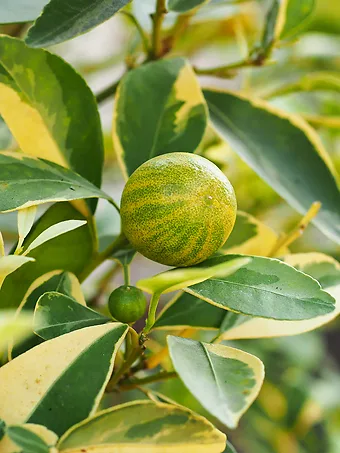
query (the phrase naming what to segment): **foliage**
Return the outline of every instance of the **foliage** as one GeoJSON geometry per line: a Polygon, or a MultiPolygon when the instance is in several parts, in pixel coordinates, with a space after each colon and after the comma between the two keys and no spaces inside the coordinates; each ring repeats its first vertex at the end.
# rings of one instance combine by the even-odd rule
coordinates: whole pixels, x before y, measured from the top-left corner
{"type": "MultiPolygon", "coordinates": [[[[1,226],[7,246],[0,234],[0,453],[68,453],[113,451],[255,453],[338,453],[339,445],[337,410],[340,406],[333,394],[336,365],[328,358],[325,343],[315,330],[335,320],[340,310],[340,255],[340,194],[338,185],[340,113],[338,105],[340,83],[336,33],[340,33],[333,16],[332,0],[147,0],[79,0],[72,2],[61,0],[14,0],[0,4],[0,198],[1,226]],[[190,267],[165,268],[140,256],[126,237],[118,201],[127,179],[153,158],[168,154],[180,164],[180,156],[204,156],[213,174],[233,183],[239,207],[233,232],[216,253],[190,267]],[[66,43],[108,21],[129,30],[115,56],[91,66],[67,62],[65,49],[82,39],[91,42],[93,33],[66,43]],[[110,69],[110,85],[95,96],[89,85],[92,73],[110,69]],[[114,97],[110,134],[114,155],[100,116],[102,104],[114,97]],[[314,31],[323,32],[323,46],[313,49],[314,31]],[[117,282],[111,287],[117,271],[122,271],[124,286],[117,282]],[[324,4],[330,3],[329,29],[324,4]],[[271,217],[273,229],[262,220],[271,217]],[[210,55],[211,67],[202,63],[210,55]],[[151,295],[148,314],[146,294],[151,295]],[[119,67],[117,80],[111,73],[119,67]]],[[[138,195],[126,209],[137,225],[138,235],[150,240],[163,235],[171,253],[179,254],[175,234],[186,223],[179,250],[192,254],[196,245],[212,239],[212,232],[222,227],[206,206],[205,219],[210,228],[200,228],[201,211],[194,220],[182,202],[179,220],[170,208],[171,220],[157,207],[180,196],[174,189],[186,180],[173,171],[173,181],[162,182],[160,174],[139,173],[138,195]],[[158,198],[149,189],[160,191],[164,185],[164,194],[158,198]],[[148,228],[143,223],[147,204],[148,228]]],[[[198,200],[202,194],[195,184],[185,196],[198,200]]],[[[207,175],[201,168],[200,179],[205,183],[207,175]]]]}

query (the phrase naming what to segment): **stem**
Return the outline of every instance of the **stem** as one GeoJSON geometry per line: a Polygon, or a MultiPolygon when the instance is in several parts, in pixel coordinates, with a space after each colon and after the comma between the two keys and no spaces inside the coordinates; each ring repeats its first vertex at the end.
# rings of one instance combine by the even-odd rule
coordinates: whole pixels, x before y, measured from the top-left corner
{"type": "Polygon", "coordinates": [[[152,48],[150,54],[150,59],[157,59],[161,56],[162,52],[162,41],[161,37],[162,33],[162,26],[165,15],[167,13],[166,4],[166,0],[157,0],[156,8],[156,12],[151,16],[153,21],[152,45],[152,48]]]}
{"type": "Polygon", "coordinates": [[[155,292],[152,296],[150,303],[149,308],[148,316],[146,320],[146,324],[142,332],[145,335],[149,333],[155,323],[156,319],[156,313],[159,301],[160,296],[161,294],[157,292],[155,292]]]}
{"type": "Polygon", "coordinates": [[[321,207],[321,202],[314,202],[311,206],[307,213],[290,233],[284,235],[277,241],[269,255],[269,257],[275,256],[279,253],[281,249],[286,248],[296,240],[301,237],[305,230],[309,224],[314,218],[318,213],[321,207]]]}
{"type": "Polygon", "coordinates": [[[137,19],[134,15],[126,11],[121,11],[121,14],[124,14],[135,26],[142,40],[143,46],[146,53],[147,54],[151,53],[150,52],[150,46],[148,38],[145,33],[141,25],[137,19]]]}
{"type": "Polygon", "coordinates": [[[111,85],[96,95],[96,99],[98,105],[99,104],[103,102],[115,94],[119,85],[120,81],[120,78],[119,80],[115,82],[111,85]]]}
{"type": "Polygon", "coordinates": [[[135,350],[134,348],[130,354],[130,355],[119,370],[117,371],[109,382],[106,388],[106,392],[111,392],[115,390],[117,384],[121,378],[131,367],[133,364],[142,353],[142,349],[138,346],[135,350]]]}
{"type": "Polygon", "coordinates": [[[120,270],[120,265],[116,262],[114,262],[112,266],[110,268],[102,277],[99,283],[99,287],[96,295],[88,302],[88,306],[93,307],[98,306],[101,298],[104,294],[106,291],[107,287],[116,273],[120,270]]]}
{"type": "Polygon", "coordinates": [[[129,264],[124,264],[123,266],[124,280],[124,284],[127,286],[131,285],[130,284],[130,268],[129,264]]]}
{"type": "Polygon", "coordinates": [[[128,380],[124,382],[124,380],[122,383],[119,387],[120,390],[128,390],[136,388],[138,386],[162,381],[178,377],[176,372],[167,372],[163,371],[154,375],[139,379],[134,379],[128,380]]]}
{"type": "Polygon", "coordinates": [[[89,264],[83,271],[79,277],[80,282],[82,282],[100,265],[107,259],[110,258],[113,253],[125,247],[128,243],[127,239],[122,232],[103,252],[97,254],[94,258],[89,264]]]}
{"type": "Polygon", "coordinates": [[[229,65],[227,65],[211,68],[203,69],[205,68],[194,68],[196,74],[201,75],[213,75],[213,76],[229,78],[235,77],[236,73],[235,72],[236,69],[244,68],[245,67],[252,66],[253,64],[252,60],[251,60],[247,58],[238,62],[233,63],[229,65]]]}

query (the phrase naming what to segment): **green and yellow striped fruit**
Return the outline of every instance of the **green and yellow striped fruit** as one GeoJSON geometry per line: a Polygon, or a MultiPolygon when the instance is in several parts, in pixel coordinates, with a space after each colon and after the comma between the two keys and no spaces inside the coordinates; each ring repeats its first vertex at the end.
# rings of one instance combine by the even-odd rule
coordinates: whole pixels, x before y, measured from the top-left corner
{"type": "Polygon", "coordinates": [[[154,158],[141,165],[130,177],[123,192],[121,204],[121,216],[123,232],[136,250],[149,259],[165,265],[186,267],[202,262],[210,256],[224,244],[231,232],[235,223],[237,206],[235,194],[232,186],[227,177],[210,161],[200,156],[188,153],[177,152],[162,155],[154,158]]]}

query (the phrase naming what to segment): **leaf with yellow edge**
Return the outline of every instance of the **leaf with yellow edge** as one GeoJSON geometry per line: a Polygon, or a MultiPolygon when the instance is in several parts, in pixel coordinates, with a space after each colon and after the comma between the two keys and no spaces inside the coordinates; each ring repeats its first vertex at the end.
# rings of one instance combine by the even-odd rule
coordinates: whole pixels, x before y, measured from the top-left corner
{"type": "Polygon", "coordinates": [[[78,228],[86,224],[86,221],[76,220],[70,220],[58,223],[48,228],[35,239],[31,243],[24,252],[23,255],[26,255],[31,252],[35,248],[40,246],[46,242],[59,236],[66,233],[78,228]]]}
{"type": "Polygon", "coordinates": [[[24,453],[57,453],[55,446],[59,437],[53,432],[49,430],[43,425],[31,424],[25,424],[18,426],[11,426],[7,428],[5,437],[2,443],[2,453],[11,453],[18,449],[18,445],[22,448],[24,453]],[[15,443],[14,441],[19,441],[15,443]]]}
{"type": "Polygon", "coordinates": [[[23,314],[19,316],[15,316],[15,313],[12,311],[0,311],[0,353],[2,353],[4,348],[5,348],[10,340],[14,339],[19,341],[24,339],[31,331],[32,320],[32,316],[28,314],[23,314]]]}
{"type": "MultiPolygon", "coordinates": [[[[69,272],[57,271],[52,271],[40,277],[30,286],[16,312],[16,316],[20,316],[21,313],[33,312],[36,306],[38,300],[45,292],[56,291],[70,297],[81,305],[86,307],[86,303],[82,291],[81,286],[75,275],[69,272]]],[[[23,353],[42,342],[41,338],[33,333],[33,327],[31,322],[30,329],[30,335],[22,341],[14,339],[10,342],[8,352],[9,358],[13,358],[23,353]]]]}
{"type": "MultiPolygon", "coordinates": [[[[269,256],[269,255],[279,238],[279,237],[272,229],[249,214],[241,211],[238,211],[234,228],[227,241],[219,251],[223,253],[234,254],[242,254],[262,256],[269,256]]],[[[286,248],[278,251],[277,256],[288,253],[286,248]]]]}
{"type": "Polygon", "coordinates": [[[176,269],[161,273],[147,279],[139,280],[136,284],[137,287],[151,294],[155,293],[159,294],[171,292],[180,289],[199,283],[200,283],[213,277],[221,276],[225,277],[232,274],[250,262],[252,258],[242,257],[227,262],[206,268],[202,267],[196,267],[176,269]]]}
{"type": "Polygon", "coordinates": [[[113,137],[114,147],[126,177],[132,174],[141,164],[157,155],[180,151],[193,152],[199,144],[205,131],[207,119],[207,108],[199,84],[191,67],[183,58],[172,58],[146,64],[128,72],[122,79],[117,92],[114,110],[113,131],[113,137]]]}
{"type": "Polygon", "coordinates": [[[134,453],[138,452],[153,453],[174,453],[178,452],[195,453],[223,453],[226,443],[226,436],[212,425],[209,421],[185,408],[173,405],[144,400],[122,404],[98,413],[92,418],[85,420],[69,430],[60,440],[57,445],[60,453],[80,453],[84,451],[90,451],[94,453],[134,453]]]}
{"type": "MultiPolygon", "coordinates": [[[[128,330],[128,326],[118,323],[111,323],[106,325],[89,327],[69,333],[45,342],[26,352],[0,368],[0,398],[1,402],[0,415],[7,425],[27,423],[42,424],[60,436],[72,426],[91,415],[96,411],[112,372],[116,354],[128,330]]],[[[2,446],[0,441],[0,451],[2,451],[2,446]]]]}
{"type": "Polygon", "coordinates": [[[250,98],[240,94],[226,91],[216,91],[208,89],[203,91],[210,110],[212,121],[218,131],[239,155],[269,184],[288,202],[296,209],[303,214],[307,212],[313,202],[318,201],[322,204],[321,210],[313,222],[325,234],[335,242],[340,243],[340,193],[330,159],[319,137],[313,129],[299,117],[282,111],[261,100],[250,98]]]}
{"type": "Polygon", "coordinates": [[[34,49],[27,47],[23,41],[3,35],[0,39],[0,113],[8,126],[23,152],[33,156],[47,159],[63,166],[69,167],[97,186],[100,187],[103,159],[103,143],[100,120],[94,96],[87,84],[73,68],[59,57],[41,49],[34,49]]]}
{"type": "Polygon", "coordinates": [[[37,208],[36,206],[31,206],[31,207],[19,210],[18,213],[18,233],[19,237],[18,242],[16,249],[16,253],[20,252],[24,240],[30,231],[33,225],[36,216],[37,208]]]}
{"type": "MultiPolygon", "coordinates": [[[[52,271],[61,270],[72,273],[78,276],[91,259],[95,251],[95,239],[89,222],[83,226],[52,239],[31,251],[30,256],[36,260],[29,263],[24,267],[18,269],[7,277],[0,291],[1,306],[5,308],[12,307],[18,308],[30,286],[40,277],[52,271]]],[[[53,225],[63,221],[71,220],[84,220],[84,216],[69,203],[65,202],[52,205],[39,219],[35,224],[25,240],[23,246],[24,251],[40,234],[53,225]]]]}
{"type": "Polygon", "coordinates": [[[262,363],[257,357],[236,349],[222,345],[210,344],[188,339],[168,335],[168,342],[170,354],[175,370],[188,389],[209,412],[230,428],[236,428],[241,417],[257,397],[262,385],[264,377],[264,367],[262,363]]]}
{"type": "Polygon", "coordinates": [[[314,330],[334,320],[340,314],[340,265],[336,260],[329,256],[319,253],[307,253],[303,254],[288,255],[285,259],[285,262],[310,275],[319,281],[323,289],[327,291],[335,300],[335,310],[330,313],[307,320],[297,321],[280,321],[242,316],[238,316],[238,324],[226,331],[223,335],[223,339],[227,340],[257,338],[276,337],[297,335],[314,330]]]}
{"type": "Polygon", "coordinates": [[[91,183],[76,173],[52,162],[28,156],[22,153],[6,151],[0,153],[0,212],[8,212],[31,207],[50,202],[66,201],[83,199],[88,198],[103,198],[111,201],[111,198],[91,183]]]}
{"type": "Polygon", "coordinates": [[[9,256],[4,256],[0,257],[0,289],[4,281],[7,276],[14,272],[26,263],[34,261],[34,258],[30,257],[21,256],[15,255],[7,255],[9,256]]]}

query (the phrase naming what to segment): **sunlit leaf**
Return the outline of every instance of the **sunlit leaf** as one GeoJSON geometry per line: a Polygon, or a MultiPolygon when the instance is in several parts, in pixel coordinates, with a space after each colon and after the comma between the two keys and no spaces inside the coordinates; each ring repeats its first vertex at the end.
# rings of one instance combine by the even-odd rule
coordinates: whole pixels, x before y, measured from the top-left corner
{"type": "Polygon", "coordinates": [[[184,451],[188,453],[219,453],[223,451],[226,441],[226,437],[203,417],[196,414],[187,409],[180,406],[145,400],[122,404],[101,412],[70,429],[59,441],[58,446],[60,453],[77,453],[88,450],[94,453],[109,452],[131,453],[138,451],[146,451],[152,453],[161,453],[173,451],[184,451]]]}
{"type": "Polygon", "coordinates": [[[37,47],[45,47],[71,39],[90,30],[110,18],[123,7],[128,4],[131,0],[79,0],[73,3],[71,8],[68,0],[50,0],[39,17],[38,17],[33,26],[29,31],[26,41],[30,46],[37,47]]]}

